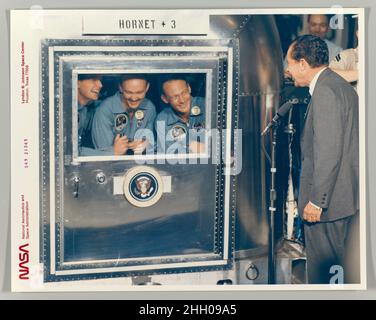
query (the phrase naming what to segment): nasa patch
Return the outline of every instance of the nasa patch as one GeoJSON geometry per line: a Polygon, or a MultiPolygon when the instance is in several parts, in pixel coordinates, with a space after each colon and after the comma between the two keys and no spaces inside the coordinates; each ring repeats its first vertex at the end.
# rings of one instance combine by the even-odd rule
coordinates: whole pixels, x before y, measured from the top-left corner
{"type": "Polygon", "coordinates": [[[172,127],[171,132],[172,137],[175,141],[180,140],[181,140],[185,139],[187,132],[186,128],[184,126],[177,124],[172,127]]]}
{"type": "Polygon", "coordinates": [[[117,133],[121,133],[124,129],[128,122],[128,115],[124,113],[120,113],[115,116],[114,124],[115,128],[115,130],[117,133]]]}
{"type": "Polygon", "coordinates": [[[163,184],[162,179],[160,175],[155,169],[145,166],[141,166],[130,169],[125,175],[124,184],[123,188],[125,197],[129,202],[135,206],[140,207],[148,207],[153,205],[158,202],[161,197],[163,193],[163,184]]]}

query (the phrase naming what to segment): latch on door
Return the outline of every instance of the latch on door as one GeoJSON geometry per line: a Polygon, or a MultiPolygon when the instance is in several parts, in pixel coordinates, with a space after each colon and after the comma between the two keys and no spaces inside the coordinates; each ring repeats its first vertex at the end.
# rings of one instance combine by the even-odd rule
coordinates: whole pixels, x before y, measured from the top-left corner
{"type": "Polygon", "coordinates": [[[73,196],[74,198],[78,198],[79,186],[79,182],[80,180],[78,176],[74,176],[73,180],[74,186],[73,196]]]}

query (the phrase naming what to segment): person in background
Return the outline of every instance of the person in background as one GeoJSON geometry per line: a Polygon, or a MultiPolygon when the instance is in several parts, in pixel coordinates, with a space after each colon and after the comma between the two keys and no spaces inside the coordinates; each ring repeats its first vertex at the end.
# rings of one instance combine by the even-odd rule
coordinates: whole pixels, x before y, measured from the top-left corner
{"type": "Polygon", "coordinates": [[[331,61],[343,50],[342,48],[326,38],[329,30],[330,15],[318,14],[308,15],[307,21],[308,23],[308,30],[309,34],[319,37],[324,40],[328,47],[329,53],[329,61],[331,61]]]}
{"type": "MultiPolygon", "coordinates": [[[[347,49],[341,52],[330,62],[329,67],[341,76],[347,81],[352,84],[357,91],[357,85],[359,76],[358,69],[358,47],[354,48],[347,49]]],[[[358,39],[358,28],[355,33],[358,39]]]]}

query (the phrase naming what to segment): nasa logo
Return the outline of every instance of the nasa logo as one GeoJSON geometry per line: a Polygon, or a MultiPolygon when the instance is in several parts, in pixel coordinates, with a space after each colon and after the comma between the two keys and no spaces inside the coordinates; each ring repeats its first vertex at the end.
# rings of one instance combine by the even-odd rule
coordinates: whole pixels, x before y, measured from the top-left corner
{"type": "Polygon", "coordinates": [[[124,185],[124,193],[127,200],[132,204],[139,207],[147,207],[152,205],[156,203],[161,197],[163,192],[162,179],[158,172],[152,168],[142,166],[140,167],[136,167],[128,171],[125,176],[124,185]]]}
{"type": "Polygon", "coordinates": [[[29,268],[27,264],[29,263],[29,250],[26,248],[30,245],[28,243],[20,246],[19,247],[19,279],[24,280],[28,280],[29,278],[29,268]]]}

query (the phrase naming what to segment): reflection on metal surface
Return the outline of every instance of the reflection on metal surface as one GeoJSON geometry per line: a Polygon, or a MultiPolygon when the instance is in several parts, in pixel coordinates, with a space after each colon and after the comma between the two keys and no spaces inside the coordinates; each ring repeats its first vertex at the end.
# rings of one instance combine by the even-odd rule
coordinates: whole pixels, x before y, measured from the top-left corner
{"type": "MultiPolygon", "coordinates": [[[[279,105],[282,70],[282,55],[277,30],[272,15],[218,15],[210,17],[210,33],[207,38],[189,39],[185,36],[155,37],[151,40],[131,37],[104,39],[73,39],[45,40],[43,44],[42,61],[46,67],[42,74],[44,83],[41,125],[45,146],[41,157],[43,186],[41,190],[44,213],[44,261],[47,266],[46,275],[47,281],[68,280],[76,276],[95,278],[116,275],[133,277],[142,274],[193,272],[212,272],[208,280],[212,284],[249,283],[265,283],[267,266],[264,255],[257,258],[257,268],[250,266],[250,257],[256,251],[264,251],[268,238],[267,210],[268,196],[268,165],[261,151],[260,132],[279,105]],[[177,72],[190,74],[198,79],[200,74],[206,79],[204,84],[205,102],[205,122],[208,129],[233,130],[210,147],[219,154],[225,153],[228,160],[234,159],[238,153],[242,153],[242,170],[236,178],[224,174],[226,169],[223,160],[218,163],[173,165],[156,161],[133,175],[126,175],[140,165],[130,157],[88,160],[79,154],[77,131],[77,75],[81,72],[101,72],[107,74],[141,72],[149,70],[157,80],[161,74],[177,72]],[[234,142],[234,131],[242,128],[241,151],[234,142]],[[160,177],[168,177],[168,192],[163,193],[164,180],[160,177]],[[124,174],[124,191],[119,185],[124,174]],[[234,249],[239,257],[234,263],[234,249]]],[[[151,279],[133,282],[139,285],[160,284],[158,275],[151,279]]],[[[129,119],[117,118],[115,127],[119,130],[129,119]]],[[[193,115],[202,113],[201,107],[193,107],[193,115]]],[[[206,280],[196,274],[191,277],[202,283],[206,280]]],[[[137,119],[143,116],[138,112],[137,119]]]]}
{"type": "Polygon", "coordinates": [[[103,172],[100,172],[96,175],[96,179],[99,184],[104,184],[106,181],[106,177],[104,173],[103,172]]]}
{"type": "MultiPolygon", "coordinates": [[[[273,16],[269,15],[218,15],[211,18],[211,36],[216,38],[229,37],[239,37],[239,56],[240,60],[239,77],[239,127],[243,132],[242,155],[243,162],[241,173],[237,176],[236,233],[236,250],[243,250],[256,249],[262,246],[267,246],[268,240],[268,231],[267,210],[269,181],[268,170],[269,166],[265,157],[262,153],[261,142],[259,134],[278,108],[283,77],[282,53],[278,31],[273,16]]],[[[278,231],[277,238],[281,237],[282,233],[278,231]]],[[[267,149],[269,149],[269,141],[266,139],[267,149]]]]}
{"type": "MultiPolygon", "coordinates": [[[[76,276],[91,278],[103,277],[110,273],[124,276],[141,273],[202,271],[231,268],[234,247],[233,238],[234,209],[232,205],[234,198],[234,177],[224,175],[224,158],[218,162],[174,164],[155,161],[140,171],[128,176],[127,172],[141,169],[137,161],[131,156],[123,158],[95,156],[92,161],[86,161],[88,157],[81,157],[77,142],[77,93],[76,84],[77,74],[99,72],[104,77],[114,77],[119,74],[150,71],[155,79],[169,73],[185,73],[204,80],[205,110],[205,124],[208,129],[231,130],[236,127],[235,120],[237,101],[232,102],[232,97],[237,95],[236,77],[238,68],[237,42],[229,39],[210,41],[167,41],[160,39],[153,40],[153,47],[148,41],[131,39],[99,40],[63,40],[44,41],[42,60],[49,65],[48,74],[44,72],[43,96],[55,98],[43,100],[43,113],[50,113],[50,117],[42,119],[43,135],[46,150],[42,153],[43,169],[42,175],[44,179],[52,178],[50,189],[42,188],[44,207],[47,202],[51,210],[43,212],[47,223],[43,226],[45,249],[44,257],[47,267],[47,281],[68,280],[76,276]],[[80,177],[80,201],[73,201],[74,186],[63,178],[73,174],[80,177]],[[115,179],[124,174],[124,194],[114,190],[115,179]],[[161,176],[169,177],[168,192],[163,193],[163,180],[161,176]],[[54,138],[49,140],[50,132],[60,132],[54,138]]],[[[231,146],[231,134],[222,137],[220,144],[231,146]]],[[[116,127],[123,125],[123,119],[117,119],[116,127]]],[[[231,149],[227,149],[225,160],[231,155],[231,149]]]]}
{"type": "MultiPolygon", "coordinates": [[[[268,165],[266,159],[262,153],[261,142],[259,134],[277,109],[279,105],[279,97],[283,79],[282,51],[278,32],[273,15],[218,15],[211,18],[211,37],[239,37],[240,58],[239,79],[239,126],[243,134],[242,152],[243,162],[242,171],[237,179],[237,197],[236,250],[243,250],[254,249],[262,246],[267,246],[268,240],[267,204],[269,200],[267,192],[269,186],[268,165]]],[[[277,237],[281,237],[280,231],[277,237]]]]}

